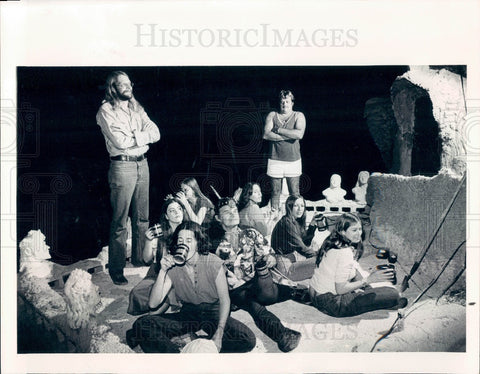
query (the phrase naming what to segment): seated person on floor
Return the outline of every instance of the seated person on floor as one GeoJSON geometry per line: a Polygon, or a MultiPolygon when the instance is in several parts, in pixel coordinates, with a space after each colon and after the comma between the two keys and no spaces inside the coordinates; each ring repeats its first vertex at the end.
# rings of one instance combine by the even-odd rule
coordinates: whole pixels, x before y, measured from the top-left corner
{"type": "Polygon", "coordinates": [[[171,253],[162,257],[160,271],[151,292],[149,303],[150,308],[156,308],[164,302],[166,296],[172,288],[175,292],[176,296],[182,303],[182,309],[177,313],[172,313],[161,315],[146,315],[141,317],[134,322],[132,329],[127,331],[127,342],[132,349],[139,344],[145,353],[180,353],[179,347],[172,342],[172,338],[201,330],[207,334],[207,338],[214,342],[219,352],[224,353],[238,353],[251,351],[255,347],[256,338],[252,331],[242,323],[230,317],[230,302],[224,264],[219,257],[209,252],[209,246],[208,239],[196,222],[187,221],[177,227],[172,237],[172,244],[169,248],[171,253]]]}
{"type": "Polygon", "coordinates": [[[238,206],[240,221],[240,226],[245,227],[251,227],[256,229],[265,237],[270,236],[274,225],[278,217],[279,211],[278,209],[273,212],[270,211],[269,216],[265,216],[259,206],[262,200],[262,193],[259,184],[249,182],[243,188],[239,199],[238,206]]]}
{"type": "Polygon", "coordinates": [[[314,240],[315,233],[321,214],[316,215],[306,230],[306,216],[305,201],[302,196],[294,195],[290,195],[287,199],[285,204],[286,208],[286,213],[276,225],[272,233],[271,242],[273,248],[276,254],[277,268],[281,273],[293,281],[300,281],[308,279],[312,277],[315,267],[315,257],[319,249],[321,244],[314,240]]]}
{"type": "Polygon", "coordinates": [[[149,269],[145,278],[132,289],[129,296],[129,304],[127,312],[132,315],[137,315],[149,312],[148,301],[151,289],[160,269],[160,262],[162,258],[167,252],[167,248],[172,235],[175,230],[186,218],[186,214],[182,203],[176,197],[168,196],[162,206],[159,224],[150,228],[146,231],[146,237],[145,246],[143,250],[143,261],[147,264],[151,264],[149,269]]]}
{"type": "Polygon", "coordinates": [[[341,176],[337,174],[332,174],[330,181],[330,187],[322,191],[322,193],[325,197],[327,202],[331,204],[340,203],[344,202],[344,198],[346,194],[345,190],[341,188],[341,176]]]}
{"type": "Polygon", "coordinates": [[[265,308],[265,306],[284,301],[295,296],[295,290],[288,286],[274,283],[269,268],[275,266],[275,259],[273,255],[273,251],[260,232],[252,228],[239,229],[239,216],[235,200],[228,198],[221,198],[218,203],[216,217],[217,225],[212,224],[210,235],[212,242],[212,247],[220,258],[224,259],[228,271],[227,276],[231,301],[235,306],[248,312],[252,317],[257,327],[269,337],[277,343],[279,349],[284,352],[288,352],[296,348],[301,337],[299,332],[286,328],[276,316],[265,308]]]}
{"type": "Polygon", "coordinates": [[[192,177],[183,180],[181,184],[181,191],[176,194],[176,197],[181,201],[185,208],[188,220],[196,222],[206,229],[208,228],[214,215],[214,205],[202,192],[196,179],[192,177]]]}
{"type": "Polygon", "coordinates": [[[362,235],[362,225],[360,219],[353,213],[344,213],[337,221],[334,229],[330,236],[325,239],[317,257],[315,272],[310,281],[310,294],[313,306],[330,316],[339,317],[355,316],[367,312],[382,309],[402,308],[406,306],[407,299],[400,297],[399,292],[393,287],[386,286],[374,288],[369,285],[373,283],[391,281],[394,275],[391,269],[381,270],[375,270],[369,274],[362,269],[357,261],[363,252],[362,235]],[[368,275],[363,277],[362,273],[368,275]]]}

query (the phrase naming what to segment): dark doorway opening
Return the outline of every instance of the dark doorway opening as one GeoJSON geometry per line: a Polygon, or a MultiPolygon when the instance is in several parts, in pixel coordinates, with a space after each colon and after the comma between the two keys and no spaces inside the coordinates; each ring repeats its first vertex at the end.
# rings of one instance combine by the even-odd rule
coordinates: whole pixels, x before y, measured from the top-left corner
{"type": "Polygon", "coordinates": [[[433,116],[432,107],[432,103],[428,95],[417,99],[415,107],[415,118],[414,137],[412,153],[412,160],[411,169],[412,175],[434,176],[439,172],[441,165],[441,153],[442,145],[439,131],[439,127],[433,116]]]}

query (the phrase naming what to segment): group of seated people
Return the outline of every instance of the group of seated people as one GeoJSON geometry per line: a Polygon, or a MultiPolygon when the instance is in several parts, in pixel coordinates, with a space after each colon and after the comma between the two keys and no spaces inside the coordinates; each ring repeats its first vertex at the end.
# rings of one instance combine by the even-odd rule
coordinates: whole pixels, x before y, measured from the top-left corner
{"type": "Polygon", "coordinates": [[[167,353],[180,352],[180,347],[171,340],[175,337],[202,330],[215,345],[218,352],[249,352],[257,345],[255,335],[248,327],[231,316],[231,310],[242,309],[250,314],[258,328],[276,343],[282,352],[289,352],[298,346],[301,336],[300,332],[285,327],[276,315],[269,311],[266,306],[291,299],[312,305],[322,312],[335,317],[352,316],[379,309],[394,309],[404,307],[406,302],[394,287],[370,287],[371,283],[391,281],[391,270],[374,270],[371,274],[363,271],[357,261],[362,254],[362,223],[354,213],[345,213],[339,216],[333,228],[329,230],[323,217],[318,213],[307,227],[305,201],[301,196],[290,195],[285,202],[285,216],[265,214],[259,206],[263,198],[259,184],[248,183],[236,198],[220,198],[215,207],[201,191],[195,179],[189,178],[182,182],[179,194],[167,196],[161,210],[160,222],[146,232],[147,239],[143,254],[144,260],[150,267],[146,277],[131,290],[128,314],[141,315],[127,332],[127,343],[133,348],[139,345],[145,353],[163,352],[167,353]],[[329,235],[318,236],[318,232],[325,232],[329,235]],[[297,287],[301,281],[306,287],[297,287]]]}

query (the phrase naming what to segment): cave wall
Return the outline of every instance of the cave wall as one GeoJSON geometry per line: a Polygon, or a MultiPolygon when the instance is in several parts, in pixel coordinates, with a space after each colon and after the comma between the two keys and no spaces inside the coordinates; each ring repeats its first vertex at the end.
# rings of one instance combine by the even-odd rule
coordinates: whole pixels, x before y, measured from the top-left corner
{"type": "Polygon", "coordinates": [[[390,169],[391,173],[403,175],[411,175],[412,155],[413,146],[416,134],[415,108],[417,99],[429,95],[425,90],[415,85],[403,78],[397,78],[391,88],[391,94],[393,110],[397,125],[397,130],[395,135],[392,154],[393,154],[392,165],[390,169]]]}
{"type": "Polygon", "coordinates": [[[466,80],[460,75],[445,69],[438,70],[429,68],[428,66],[410,66],[410,70],[401,76],[400,79],[405,79],[427,91],[432,103],[432,109],[433,115],[438,124],[442,141],[441,170],[443,172],[452,173],[462,175],[466,169],[466,161],[465,163],[466,152],[465,141],[461,129],[461,124],[466,114],[465,94],[466,90],[466,80]]]}
{"type": "MultiPolygon", "coordinates": [[[[375,173],[370,177],[367,193],[367,201],[371,207],[370,218],[372,225],[372,229],[369,240],[376,247],[387,247],[398,253],[398,263],[408,272],[431,235],[459,185],[461,178],[447,173],[442,173],[433,177],[426,177],[420,176],[408,177],[390,174],[375,173]]],[[[466,238],[466,183],[464,183],[452,207],[418,271],[412,278],[410,285],[415,284],[422,290],[436,275],[452,253],[466,238]]],[[[438,281],[427,294],[431,296],[437,296],[449,285],[464,266],[465,258],[465,245],[463,245],[438,281]]],[[[465,273],[456,283],[450,290],[465,289],[465,273]]]]}
{"type": "Polygon", "coordinates": [[[391,98],[372,98],[366,102],[364,116],[371,135],[381,153],[386,166],[390,173],[399,174],[408,176],[412,174],[412,151],[418,131],[416,127],[416,117],[415,113],[418,100],[427,97],[431,100],[433,117],[438,125],[441,148],[440,155],[440,172],[462,175],[466,169],[466,140],[462,131],[462,126],[466,113],[465,95],[466,89],[466,80],[460,72],[453,72],[446,68],[438,68],[432,69],[428,66],[410,66],[409,71],[398,77],[391,86],[391,98]]]}

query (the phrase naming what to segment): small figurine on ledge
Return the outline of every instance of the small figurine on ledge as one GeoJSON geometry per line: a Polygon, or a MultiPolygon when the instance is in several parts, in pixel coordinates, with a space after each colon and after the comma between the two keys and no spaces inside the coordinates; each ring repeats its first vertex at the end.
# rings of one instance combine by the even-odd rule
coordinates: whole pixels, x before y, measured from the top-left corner
{"type": "Polygon", "coordinates": [[[355,196],[355,202],[360,205],[366,205],[366,195],[368,184],[369,177],[370,175],[368,171],[360,171],[357,182],[355,186],[352,190],[355,196]]]}
{"type": "Polygon", "coordinates": [[[341,188],[341,176],[337,174],[332,174],[330,181],[330,187],[321,192],[325,197],[327,202],[331,204],[340,203],[344,202],[344,196],[346,195],[346,191],[341,188]]]}

